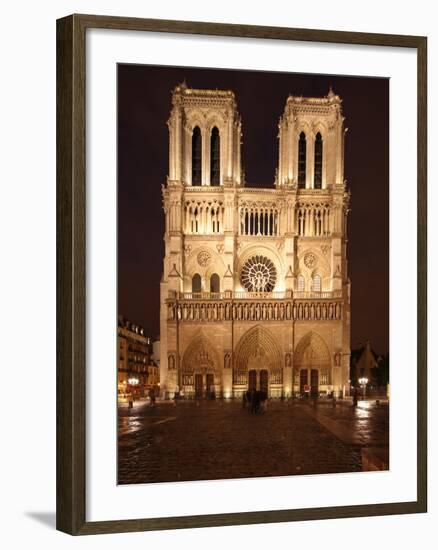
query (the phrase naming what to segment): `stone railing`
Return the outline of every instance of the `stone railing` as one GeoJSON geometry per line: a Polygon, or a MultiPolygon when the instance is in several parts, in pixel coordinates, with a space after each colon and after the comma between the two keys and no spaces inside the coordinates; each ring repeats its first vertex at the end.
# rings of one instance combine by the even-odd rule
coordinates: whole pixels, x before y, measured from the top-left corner
{"type": "Polygon", "coordinates": [[[321,300],[338,298],[342,297],[342,290],[331,291],[311,292],[294,292],[290,289],[285,291],[263,292],[229,291],[221,292],[179,292],[169,291],[169,299],[179,300],[180,301],[193,300],[197,301],[214,300],[214,301],[221,300],[285,300],[283,299],[292,300],[321,300]]]}

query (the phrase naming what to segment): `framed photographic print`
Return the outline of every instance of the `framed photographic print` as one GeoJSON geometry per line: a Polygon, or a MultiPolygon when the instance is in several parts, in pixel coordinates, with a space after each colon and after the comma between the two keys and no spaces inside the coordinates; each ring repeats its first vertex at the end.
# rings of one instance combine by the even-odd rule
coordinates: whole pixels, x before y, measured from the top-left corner
{"type": "Polygon", "coordinates": [[[57,528],[73,535],[425,512],[427,499],[426,390],[426,38],[420,37],[79,15],[57,20],[57,528]]]}

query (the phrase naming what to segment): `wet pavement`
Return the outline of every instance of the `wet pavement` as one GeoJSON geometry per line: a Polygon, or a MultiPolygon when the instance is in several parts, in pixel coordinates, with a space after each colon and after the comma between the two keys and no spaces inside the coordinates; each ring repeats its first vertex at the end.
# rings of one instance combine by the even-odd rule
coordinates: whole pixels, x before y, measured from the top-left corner
{"type": "Polygon", "coordinates": [[[201,401],[199,402],[181,402],[176,406],[170,403],[160,403],[154,409],[145,404],[129,409],[125,407],[119,408],[119,437],[118,480],[120,484],[250,477],[352,472],[362,470],[362,448],[387,448],[389,432],[388,405],[361,401],[355,410],[349,402],[339,403],[334,409],[330,400],[316,404],[285,401],[270,401],[266,413],[253,415],[237,401],[201,401]]]}

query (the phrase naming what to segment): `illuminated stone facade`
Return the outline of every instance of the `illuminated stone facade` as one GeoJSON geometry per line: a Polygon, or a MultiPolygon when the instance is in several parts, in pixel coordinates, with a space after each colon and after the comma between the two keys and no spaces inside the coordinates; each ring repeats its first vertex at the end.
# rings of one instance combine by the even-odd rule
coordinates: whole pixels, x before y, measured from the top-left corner
{"type": "Polygon", "coordinates": [[[184,83],[174,88],[169,121],[169,174],[162,193],[165,218],[165,252],[161,290],[161,345],[160,376],[162,389],[171,397],[177,385],[186,395],[206,396],[212,389],[218,395],[240,397],[249,387],[265,390],[273,397],[332,392],[338,396],[347,393],[350,349],[350,284],[347,272],[346,243],[349,196],[344,179],[344,124],[340,98],[330,90],[325,98],[288,97],[279,124],[279,160],[273,187],[257,188],[246,186],[241,165],[241,121],[233,91],[189,89],[184,83]]]}

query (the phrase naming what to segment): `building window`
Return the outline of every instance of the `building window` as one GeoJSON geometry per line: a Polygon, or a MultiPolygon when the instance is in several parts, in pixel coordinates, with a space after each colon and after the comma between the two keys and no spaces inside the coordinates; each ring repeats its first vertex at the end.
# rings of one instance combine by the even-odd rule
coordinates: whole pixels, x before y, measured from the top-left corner
{"type": "Polygon", "coordinates": [[[211,155],[210,164],[210,184],[213,186],[218,186],[220,183],[220,137],[218,127],[213,127],[211,134],[211,140],[210,157],[211,155]]]}
{"type": "Polygon", "coordinates": [[[192,281],[192,292],[201,292],[201,276],[197,273],[193,276],[192,281]]]}
{"type": "Polygon", "coordinates": [[[318,132],[315,139],[314,160],[314,189],[322,189],[322,171],[323,149],[322,135],[318,132]]]}
{"type": "Polygon", "coordinates": [[[304,292],[305,288],[305,281],[304,276],[300,274],[298,277],[298,292],[304,292]]]}
{"type": "Polygon", "coordinates": [[[304,132],[301,132],[299,137],[298,148],[298,188],[306,188],[306,137],[304,132]]]}
{"type": "Polygon", "coordinates": [[[193,131],[192,140],[192,185],[201,185],[202,169],[202,141],[200,127],[196,126],[193,131]]]}
{"type": "Polygon", "coordinates": [[[312,291],[315,292],[321,292],[321,278],[319,275],[315,275],[312,280],[312,291]]]}
{"type": "Polygon", "coordinates": [[[217,273],[213,273],[210,278],[210,292],[215,293],[219,293],[220,291],[220,281],[219,276],[217,273]]]}

